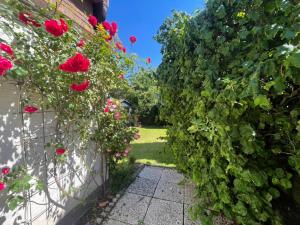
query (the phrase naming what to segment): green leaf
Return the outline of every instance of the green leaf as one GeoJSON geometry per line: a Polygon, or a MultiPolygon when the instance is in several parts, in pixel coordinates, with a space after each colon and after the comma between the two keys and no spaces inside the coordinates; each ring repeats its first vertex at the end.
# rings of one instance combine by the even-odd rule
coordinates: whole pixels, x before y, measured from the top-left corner
{"type": "Polygon", "coordinates": [[[8,207],[11,210],[15,210],[19,204],[20,205],[24,200],[25,199],[21,196],[13,196],[13,197],[8,199],[7,201],[8,207]]]}
{"type": "Polygon", "coordinates": [[[260,95],[256,97],[255,97],[254,101],[254,105],[256,106],[260,106],[262,108],[266,110],[268,110],[272,108],[272,106],[268,98],[264,95],[260,95]]]}
{"type": "Polygon", "coordinates": [[[294,53],[290,55],[287,59],[287,62],[291,63],[289,64],[295,67],[300,68],[300,52],[296,53],[294,53]]]}

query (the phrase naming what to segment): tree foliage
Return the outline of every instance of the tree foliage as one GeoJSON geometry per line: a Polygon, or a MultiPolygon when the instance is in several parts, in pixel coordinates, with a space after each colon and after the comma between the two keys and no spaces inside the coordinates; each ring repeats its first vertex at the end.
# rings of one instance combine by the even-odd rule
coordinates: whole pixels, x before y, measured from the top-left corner
{"type": "Polygon", "coordinates": [[[157,83],[156,73],[154,70],[141,68],[140,70],[132,75],[129,82],[132,89],[132,95],[129,97],[131,102],[135,105],[135,111],[140,117],[142,124],[152,125],[160,123],[158,114],[159,110],[159,89],[157,83]]]}
{"type": "Polygon", "coordinates": [[[191,16],[181,13],[176,13],[164,22],[156,38],[162,45],[163,60],[158,70],[158,75],[162,98],[162,117],[172,125],[168,129],[169,143],[175,154],[180,168],[192,177],[197,184],[199,200],[195,212],[204,224],[210,224],[213,215],[221,213],[241,224],[283,224],[281,217],[274,204],[276,199],[291,192],[293,177],[300,175],[300,106],[299,102],[300,92],[300,32],[300,7],[298,1],[292,0],[229,0],[208,0],[206,9],[191,16]]]}

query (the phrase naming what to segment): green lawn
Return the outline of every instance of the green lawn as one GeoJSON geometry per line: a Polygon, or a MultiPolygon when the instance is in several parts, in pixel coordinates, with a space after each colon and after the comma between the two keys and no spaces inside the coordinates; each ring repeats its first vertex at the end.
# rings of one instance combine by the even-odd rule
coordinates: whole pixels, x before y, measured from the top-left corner
{"type": "Polygon", "coordinates": [[[159,139],[166,136],[166,129],[162,128],[156,128],[150,127],[148,128],[138,128],[141,136],[139,140],[134,141],[132,145],[133,148],[129,156],[133,156],[136,158],[136,162],[151,165],[158,166],[171,167],[175,167],[175,162],[174,158],[172,154],[165,144],[165,140],[159,139]]]}

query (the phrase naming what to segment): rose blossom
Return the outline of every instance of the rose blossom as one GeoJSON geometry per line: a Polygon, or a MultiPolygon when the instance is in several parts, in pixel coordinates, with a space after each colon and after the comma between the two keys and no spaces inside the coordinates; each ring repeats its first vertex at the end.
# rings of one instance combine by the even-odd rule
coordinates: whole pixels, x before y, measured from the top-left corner
{"type": "Polygon", "coordinates": [[[6,175],[10,173],[10,168],[6,167],[4,168],[2,168],[2,174],[5,175],[6,175]]]}
{"type": "Polygon", "coordinates": [[[113,36],[117,33],[118,26],[116,22],[112,22],[111,25],[110,33],[112,37],[113,36]]]}
{"type": "Polygon", "coordinates": [[[89,15],[88,22],[94,27],[97,25],[98,21],[96,17],[91,15],[90,17],[89,15]]]}
{"type": "Polygon", "coordinates": [[[111,26],[109,22],[105,21],[103,21],[102,24],[103,26],[106,31],[110,31],[111,30],[111,26]]]}
{"type": "Polygon", "coordinates": [[[123,47],[122,43],[118,42],[114,45],[116,45],[116,49],[117,48],[121,51],[123,51],[123,47]]]}
{"type": "Polygon", "coordinates": [[[56,150],[56,154],[59,155],[63,155],[64,154],[66,150],[63,148],[57,148],[56,150]]]}
{"type": "Polygon", "coordinates": [[[4,57],[3,58],[0,54],[0,76],[3,76],[6,72],[12,68],[13,68],[13,65],[11,61],[4,57]]]}
{"type": "Polygon", "coordinates": [[[129,39],[132,45],[133,44],[137,41],[137,39],[135,36],[131,36],[129,39]]]}
{"type": "Polygon", "coordinates": [[[76,53],[76,55],[70,58],[64,63],[59,66],[59,69],[63,71],[72,73],[77,72],[86,72],[88,71],[90,66],[90,62],[88,58],[86,58],[80,53],[76,53]]]}
{"type": "Polygon", "coordinates": [[[6,184],[4,182],[0,182],[0,191],[2,191],[6,188],[6,184]]]}
{"type": "Polygon", "coordinates": [[[56,37],[62,36],[64,33],[68,31],[68,26],[64,20],[62,19],[58,20],[60,21],[59,23],[57,20],[51,19],[50,20],[46,20],[44,23],[46,31],[56,37]]]}
{"type": "Polygon", "coordinates": [[[34,19],[33,21],[32,14],[28,13],[24,13],[20,12],[18,18],[19,16],[19,20],[26,25],[29,25],[30,24],[36,27],[41,27],[41,24],[37,22],[34,19]]]}
{"type": "Polygon", "coordinates": [[[81,47],[80,48],[84,47],[85,43],[86,42],[82,39],[77,43],[77,47],[81,47]]]}
{"type": "Polygon", "coordinates": [[[90,85],[90,81],[86,79],[81,83],[79,84],[74,83],[70,85],[70,89],[72,89],[74,91],[78,92],[82,92],[88,89],[90,85]]]}
{"type": "Polygon", "coordinates": [[[121,117],[121,113],[119,112],[115,112],[114,115],[114,119],[118,121],[118,119],[119,121],[121,117]]]}
{"type": "Polygon", "coordinates": [[[14,56],[14,53],[11,47],[8,45],[4,43],[0,43],[0,49],[8,54],[8,55],[13,56],[14,56]]]}
{"type": "Polygon", "coordinates": [[[33,106],[25,106],[24,108],[24,112],[29,113],[33,113],[38,111],[38,108],[33,106]]]}

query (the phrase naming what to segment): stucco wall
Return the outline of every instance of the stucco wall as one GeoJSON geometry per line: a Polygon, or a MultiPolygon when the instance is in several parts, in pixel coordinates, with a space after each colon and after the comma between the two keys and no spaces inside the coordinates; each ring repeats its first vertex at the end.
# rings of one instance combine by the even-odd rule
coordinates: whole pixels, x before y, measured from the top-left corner
{"type": "MultiPolygon", "coordinates": [[[[56,223],[76,206],[79,204],[79,201],[64,195],[58,188],[57,181],[66,191],[70,190],[70,187],[77,189],[73,192],[77,197],[86,198],[101,185],[100,173],[103,167],[100,163],[100,155],[93,155],[93,151],[88,152],[85,159],[79,158],[78,152],[81,144],[75,136],[64,137],[63,141],[68,152],[73,152],[67,157],[67,161],[60,165],[53,166],[54,149],[44,148],[44,143],[54,140],[56,135],[55,128],[56,123],[55,118],[55,112],[52,111],[32,113],[34,114],[20,113],[20,106],[19,99],[22,93],[13,81],[4,80],[0,78],[0,168],[5,166],[26,165],[32,175],[48,183],[48,188],[40,193],[32,190],[24,195],[28,201],[25,205],[21,205],[18,211],[13,212],[9,212],[5,202],[7,196],[5,191],[0,194],[0,224],[8,225],[23,224],[51,225],[56,223]],[[91,172],[95,172],[91,177],[91,172]],[[90,166],[90,172],[87,171],[90,166]],[[55,180],[55,172],[57,179],[55,180]]],[[[91,143],[89,149],[92,150],[95,146],[91,143]]]]}

